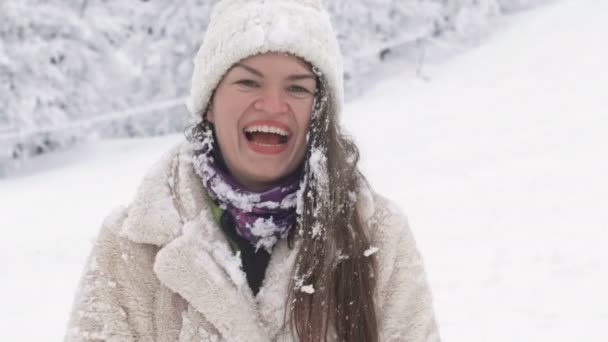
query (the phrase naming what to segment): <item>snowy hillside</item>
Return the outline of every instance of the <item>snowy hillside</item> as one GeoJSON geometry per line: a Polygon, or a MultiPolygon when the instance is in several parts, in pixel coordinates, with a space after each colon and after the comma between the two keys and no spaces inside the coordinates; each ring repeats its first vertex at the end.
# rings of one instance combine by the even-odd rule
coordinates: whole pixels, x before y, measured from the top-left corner
{"type": "Polygon", "coordinates": [[[436,68],[427,69],[430,81],[405,81],[396,76],[380,85],[359,102],[350,105],[357,110],[346,120],[363,147],[364,164],[377,189],[396,198],[406,209],[425,255],[436,299],[442,332],[446,341],[608,341],[605,325],[608,320],[608,267],[605,261],[608,256],[608,89],[608,45],[600,41],[608,32],[608,2],[593,0],[565,0],[557,4],[519,16],[481,46],[436,68]]]}
{"type": "MultiPolygon", "coordinates": [[[[376,72],[386,76],[356,101],[348,103],[343,121],[362,149],[362,166],[375,190],[393,199],[406,210],[426,263],[443,340],[460,342],[567,341],[607,341],[608,289],[608,179],[608,109],[608,47],[602,40],[608,33],[608,2],[600,0],[565,0],[511,17],[477,46],[441,63],[427,64],[414,79],[410,64],[392,61],[376,72]]],[[[0,284],[0,341],[60,341],[63,334],[74,291],[88,253],[103,217],[118,204],[127,204],[144,172],[166,149],[183,138],[178,135],[159,138],[94,142],[32,160],[18,177],[0,180],[0,228],[5,241],[0,251],[0,269],[4,276],[0,284]]]]}

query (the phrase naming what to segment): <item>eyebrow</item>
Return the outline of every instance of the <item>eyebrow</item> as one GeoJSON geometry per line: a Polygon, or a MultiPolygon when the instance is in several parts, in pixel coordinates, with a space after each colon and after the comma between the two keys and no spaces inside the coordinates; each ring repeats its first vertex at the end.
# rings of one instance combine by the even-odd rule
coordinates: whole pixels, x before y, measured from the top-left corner
{"type": "MultiPolygon", "coordinates": [[[[311,74],[294,74],[296,75],[291,75],[287,77],[288,80],[293,81],[305,79],[311,79],[316,81],[316,79],[315,75],[311,74]]],[[[262,73],[254,68],[251,67],[240,63],[236,63],[234,67],[240,67],[259,77],[263,78],[264,77],[263,73],[262,73]]]]}

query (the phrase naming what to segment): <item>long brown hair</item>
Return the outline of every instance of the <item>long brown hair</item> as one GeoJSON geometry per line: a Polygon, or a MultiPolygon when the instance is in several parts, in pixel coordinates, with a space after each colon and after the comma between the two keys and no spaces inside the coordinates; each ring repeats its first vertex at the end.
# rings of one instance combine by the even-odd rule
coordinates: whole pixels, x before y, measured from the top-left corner
{"type": "Polygon", "coordinates": [[[327,341],[332,324],[338,341],[378,342],[378,330],[374,299],[376,282],[374,276],[376,267],[374,255],[366,257],[363,252],[370,247],[370,241],[356,207],[356,198],[359,188],[365,180],[358,171],[359,151],[353,141],[341,131],[336,114],[329,111],[331,98],[325,92],[324,82],[320,81],[310,132],[310,137],[306,168],[306,188],[302,194],[303,210],[299,217],[298,232],[301,237],[301,243],[291,281],[288,301],[293,329],[300,341],[313,342],[327,341]],[[314,291],[305,291],[302,286],[311,286],[314,291]]]}
{"type": "MultiPolygon", "coordinates": [[[[330,112],[332,98],[326,94],[325,82],[319,76],[313,116],[311,123],[305,167],[306,187],[300,194],[302,207],[299,213],[296,229],[292,229],[289,238],[291,247],[296,234],[299,238],[300,246],[291,279],[285,321],[289,321],[300,342],[320,342],[328,340],[330,330],[333,326],[337,341],[354,342],[378,342],[378,326],[374,300],[376,261],[374,255],[365,256],[363,252],[370,247],[370,241],[356,207],[356,199],[359,187],[368,185],[358,170],[359,152],[354,142],[340,130],[336,113],[330,112]]],[[[206,119],[205,113],[201,113],[202,121],[186,130],[186,135],[190,141],[200,140],[208,130],[214,129],[206,119]]]]}

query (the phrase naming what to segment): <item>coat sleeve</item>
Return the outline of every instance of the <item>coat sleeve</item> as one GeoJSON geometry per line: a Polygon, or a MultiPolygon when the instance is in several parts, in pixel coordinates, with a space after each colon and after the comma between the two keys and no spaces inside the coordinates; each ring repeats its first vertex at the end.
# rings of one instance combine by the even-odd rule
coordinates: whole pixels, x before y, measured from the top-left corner
{"type": "Polygon", "coordinates": [[[120,236],[120,231],[127,214],[127,209],[120,209],[111,214],[104,222],[88,260],[76,294],[65,339],[66,342],[86,341],[113,341],[120,342],[153,340],[152,334],[153,308],[152,300],[155,283],[148,274],[152,268],[153,254],[146,250],[149,246],[135,246],[135,244],[120,236]]]}
{"type": "Polygon", "coordinates": [[[431,293],[426,276],[422,259],[408,225],[407,219],[398,208],[386,200],[382,200],[380,204],[383,209],[379,219],[380,225],[375,242],[379,247],[377,255],[379,275],[378,279],[380,324],[381,341],[432,342],[439,342],[440,338],[433,307],[431,293]]]}

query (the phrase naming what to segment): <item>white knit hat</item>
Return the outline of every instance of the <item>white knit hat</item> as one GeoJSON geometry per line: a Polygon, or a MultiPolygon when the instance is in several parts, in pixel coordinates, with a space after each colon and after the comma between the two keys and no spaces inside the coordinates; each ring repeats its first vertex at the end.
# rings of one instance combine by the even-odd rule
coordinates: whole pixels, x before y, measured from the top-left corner
{"type": "Polygon", "coordinates": [[[327,12],[323,7],[320,0],[223,0],[215,5],[202,45],[196,55],[188,107],[191,113],[198,119],[205,110],[214,90],[225,74],[234,64],[247,57],[266,52],[283,52],[292,54],[306,60],[320,71],[329,97],[330,110],[338,116],[342,110],[343,96],[343,71],[341,55],[338,43],[327,12]]]}

